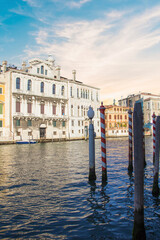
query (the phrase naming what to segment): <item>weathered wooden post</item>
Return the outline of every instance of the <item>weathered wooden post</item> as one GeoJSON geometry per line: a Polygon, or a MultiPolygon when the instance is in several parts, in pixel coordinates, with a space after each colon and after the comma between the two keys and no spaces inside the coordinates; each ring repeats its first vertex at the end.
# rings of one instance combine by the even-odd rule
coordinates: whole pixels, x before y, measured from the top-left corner
{"type": "Polygon", "coordinates": [[[134,111],[133,115],[133,119],[134,139],[134,185],[135,189],[134,190],[134,220],[133,235],[133,239],[146,239],[144,223],[144,162],[143,141],[143,123],[142,114],[143,116],[142,110],[141,103],[135,103],[134,111]]]}
{"type": "Polygon", "coordinates": [[[91,106],[90,106],[88,111],[87,113],[90,120],[89,129],[89,181],[91,181],[96,180],[95,167],[95,140],[94,127],[92,121],[92,120],[94,116],[94,112],[91,106]]]}
{"type": "Polygon", "coordinates": [[[158,196],[159,194],[158,177],[159,179],[159,161],[160,153],[159,155],[160,149],[160,116],[157,116],[156,123],[156,128],[155,143],[155,155],[154,170],[154,176],[153,185],[152,192],[153,196],[158,196]]]}
{"type": "Polygon", "coordinates": [[[107,180],[107,175],[106,160],[106,143],[105,128],[105,107],[103,106],[103,102],[101,102],[100,110],[100,114],[101,128],[101,150],[102,166],[102,182],[106,182],[107,180]]]}
{"type": "Polygon", "coordinates": [[[144,164],[144,168],[146,166],[145,153],[145,133],[144,124],[144,120],[143,107],[142,109],[142,116],[143,130],[143,154],[144,164]]]}
{"type": "Polygon", "coordinates": [[[154,112],[152,116],[153,122],[153,165],[155,161],[155,141],[156,127],[156,116],[154,112]]]}
{"type": "Polygon", "coordinates": [[[133,154],[132,141],[132,113],[133,113],[131,109],[129,109],[128,114],[128,120],[129,134],[129,146],[128,144],[129,148],[129,158],[128,171],[131,172],[133,171],[133,160],[132,162],[133,158],[133,154]]]}

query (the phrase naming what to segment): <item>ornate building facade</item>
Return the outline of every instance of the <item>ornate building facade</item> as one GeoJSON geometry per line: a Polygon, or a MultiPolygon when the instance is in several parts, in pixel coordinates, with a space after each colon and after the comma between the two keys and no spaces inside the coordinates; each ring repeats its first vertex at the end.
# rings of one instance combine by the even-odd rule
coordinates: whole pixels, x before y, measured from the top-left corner
{"type": "Polygon", "coordinates": [[[95,112],[94,123],[95,131],[97,136],[100,136],[100,126],[99,111],[98,109],[100,104],[99,100],[100,96],[100,90],[91,86],[86,85],[81,82],[76,80],[76,71],[73,69],[73,79],[70,79],[60,76],[60,66],[55,66],[55,63],[51,56],[47,60],[35,59],[29,61],[29,68],[24,61],[22,64],[22,68],[18,69],[14,67],[7,67],[7,61],[3,62],[0,75],[0,81],[4,81],[6,88],[5,97],[6,107],[5,111],[6,115],[5,119],[6,123],[5,127],[5,135],[6,139],[13,139],[15,140],[26,139],[83,139],[88,130],[88,121],[87,112],[90,105],[92,106],[95,112]]]}
{"type": "Polygon", "coordinates": [[[125,107],[114,105],[106,105],[105,108],[105,123],[106,137],[117,137],[128,136],[128,115],[129,107],[125,107]]]}

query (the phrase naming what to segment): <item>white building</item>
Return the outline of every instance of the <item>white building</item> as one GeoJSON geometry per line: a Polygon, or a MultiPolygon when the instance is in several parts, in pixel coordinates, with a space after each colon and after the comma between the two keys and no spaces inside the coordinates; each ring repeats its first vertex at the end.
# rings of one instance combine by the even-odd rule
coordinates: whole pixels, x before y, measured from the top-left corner
{"type": "Polygon", "coordinates": [[[158,95],[150,93],[141,92],[137,94],[134,94],[130,95],[123,99],[121,99],[117,102],[119,102],[119,106],[132,107],[134,108],[134,105],[136,101],[140,101],[142,104],[144,116],[144,125],[146,134],[148,134],[152,133],[152,116],[154,112],[156,115],[160,115],[160,95],[158,95]]]}
{"type": "Polygon", "coordinates": [[[0,76],[0,80],[4,81],[6,85],[5,110],[7,118],[5,121],[5,126],[8,131],[6,134],[6,140],[12,139],[17,140],[21,139],[25,140],[30,138],[37,139],[84,139],[86,131],[88,127],[88,121],[87,112],[90,105],[92,106],[95,112],[94,122],[94,126],[97,137],[100,137],[100,114],[98,109],[100,105],[99,98],[100,100],[99,92],[101,91],[97,88],[86,85],[76,80],[76,71],[73,69],[73,79],[68,79],[60,76],[60,67],[56,66],[51,56],[47,60],[43,61],[39,59],[34,59],[29,62],[30,66],[28,68],[25,62],[22,63],[22,69],[18,69],[14,67],[7,67],[7,61],[3,62],[0,76]]]}

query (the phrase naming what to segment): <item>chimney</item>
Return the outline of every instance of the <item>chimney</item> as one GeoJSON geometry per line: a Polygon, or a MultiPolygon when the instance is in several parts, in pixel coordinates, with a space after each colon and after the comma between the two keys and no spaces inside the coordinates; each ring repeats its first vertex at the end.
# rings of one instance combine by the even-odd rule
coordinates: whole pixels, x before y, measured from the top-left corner
{"type": "Polygon", "coordinates": [[[7,69],[7,61],[3,61],[2,64],[2,72],[5,73],[7,69]]]}
{"type": "Polygon", "coordinates": [[[76,70],[72,70],[73,78],[74,81],[76,81],[76,70]]]}
{"type": "Polygon", "coordinates": [[[61,67],[59,66],[56,67],[57,75],[57,79],[60,80],[60,73],[61,67]]]}
{"type": "Polygon", "coordinates": [[[24,60],[22,63],[22,70],[25,71],[26,71],[26,62],[24,60]]]}

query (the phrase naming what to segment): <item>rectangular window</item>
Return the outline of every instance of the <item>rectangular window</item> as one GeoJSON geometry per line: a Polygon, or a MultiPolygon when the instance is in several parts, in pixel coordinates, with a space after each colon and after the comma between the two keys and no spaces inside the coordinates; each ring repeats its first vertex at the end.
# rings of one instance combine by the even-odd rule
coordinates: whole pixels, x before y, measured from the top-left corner
{"type": "Polygon", "coordinates": [[[28,120],[27,124],[28,126],[32,126],[32,120],[28,120]]]}
{"type": "Polygon", "coordinates": [[[57,135],[57,132],[55,131],[53,131],[53,135],[57,135]]]}
{"type": "Polygon", "coordinates": [[[32,113],[32,103],[27,103],[27,109],[28,113],[32,113]]]}
{"type": "Polygon", "coordinates": [[[1,119],[0,122],[0,127],[3,127],[3,124],[1,119]]]}
{"type": "Polygon", "coordinates": [[[44,104],[39,105],[41,106],[41,114],[44,114],[44,104]]]}
{"type": "Polygon", "coordinates": [[[20,102],[16,102],[16,112],[20,112],[20,102]]]}
{"type": "Polygon", "coordinates": [[[0,104],[0,114],[3,114],[3,104],[0,104]]]}
{"type": "Polygon", "coordinates": [[[40,70],[41,69],[37,68],[37,72],[39,75],[40,70]]]}
{"type": "Polygon", "coordinates": [[[74,126],[74,120],[72,120],[72,126],[74,126]]]}
{"type": "Polygon", "coordinates": [[[16,78],[16,89],[20,89],[20,78],[16,78]]]}
{"type": "Polygon", "coordinates": [[[78,126],[80,126],[80,121],[78,121],[78,126]]]}
{"type": "Polygon", "coordinates": [[[0,94],[2,94],[2,88],[0,88],[0,94]]]}
{"type": "Polygon", "coordinates": [[[47,75],[47,70],[45,70],[45,75],[47,75]]]}
{"type": "Polygon", "coordinates": [[[72,98],[72,87],[70,87],[70,95],[72,98]]]}
{"type": "Polygon", "coordinates": [[[53,121],[53,127],[56,127],[56,121],[53,121]]]}
{"type": "Polygon", "coordinates": [[[52,111],[53,115],[56,115],[56,105],[53,105],[52,107],[52,111]]]}
{"type": "Polygon", "coordinates": [[[111,119],[111,115],[109,115],[109,119],[111,119]]]}
{"type": "Polygon", "coordinates": [[[64,132],[63,130],[62,135],[65,135],[65,131],[64,132]]]}
{"type": "Polygon", "coordinates": [[[62,122],[62,127],[65,127],[65,121],[62,122]]]}
{"type": "Polygon", "coordinates": [[[65,106],[62,106],[62,115],[65,115],[65,106]]]}
{"type": "Polygon", "coordinates": [[[16,126],[20,126],[20,119],[19,119],[17,120],[16,121],[16,126]]]}

